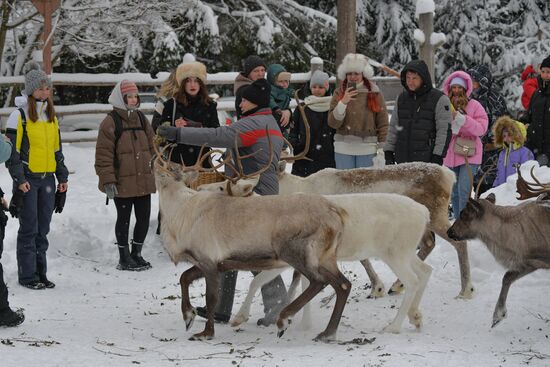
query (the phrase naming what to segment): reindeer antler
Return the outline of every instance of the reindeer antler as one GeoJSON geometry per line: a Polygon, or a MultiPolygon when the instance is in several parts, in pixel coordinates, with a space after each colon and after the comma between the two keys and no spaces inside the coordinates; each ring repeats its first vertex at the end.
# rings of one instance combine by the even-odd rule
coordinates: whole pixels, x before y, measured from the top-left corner
{"type": "Polygon", "coordinates": [[[518,165],[517,169],[518,177],[516,184],[517,190],[516,190],[519,195],[518,200],[524,200],[530,198],[539,196],[541,194],[550,192],[550,184],[546,183],[542,183],[535,177],[534,172],[534,166],[531,167],[530,174],[533,179],[536,183],[528,182],[523,178],[519,165],[518,165]]]}
{"type": "Polygon", "coordinates": [[[271,139],[267,125],[266,127],[266,136],[268,141],[269,157],[267,164],[262,167],[258,170],[252,173],[246,174],[244,173],[244,169],[242,165],[242,161],[243,159],[252,157],[258,154],[262,149],[257,150],[257,151],[250,154],[244,155],[240,155],[238,148],[238,144],[237,137],[235,139],[235,148],[234,150],[236,153],[235,161],[238,168],[231,162],[232,159],[231,152],[227,153],[227,157],[222,163],[232,170],[235,174],[235,176],[229,176],[224,173],[224,177],[233,183],[235,183],[242,179],[252,178],[260,175],[268,169],[271,165],[273,158],[273,148],[271,139]]]}
{"type": "MultiPolygon", "coordinates": [[[[299,111],[303,121],[305,129],[306,135],[306,140],[304,150],[300,154],[293,156],[281,157],[280,160],[287,161],[294,161],[302,159],[311,160],[311,159],[306,157],[306,155],[309,151],[310,141],[311,136],[310,129],[310,125],[306,115],[303,107],[300,103],[298,95],[298,90],[294,93],[294,97],[297,103],[297,107],[299,111]]],[[[287,145],[292,146],[288,141],[287,140],[287,145]]]]}
{"type": "Polygon", "coordinates": [[[476,200],[479,199],[479,191],[482,183],[487,175],[495,170],[498,162],[498,159],[497,159],[493,161],[493,162],[486,171],[485,171],[480,179],[476,188],[475,195],[475,197],[474,197],[476,200]]]}

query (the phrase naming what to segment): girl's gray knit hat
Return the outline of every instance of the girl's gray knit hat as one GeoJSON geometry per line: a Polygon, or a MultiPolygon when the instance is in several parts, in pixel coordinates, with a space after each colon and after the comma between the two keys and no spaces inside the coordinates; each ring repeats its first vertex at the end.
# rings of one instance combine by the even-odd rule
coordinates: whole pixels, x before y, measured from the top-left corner
{"type": "Polygon", "coordinates": [[[35,90],[40,89],[44,84],[51,88],[52,86],[51,80],[45,72],[41,68],[39,64],[33,61],[30,62],[25,65],[26,72],[25,77],[25,84],[24,93],[28,96],[32,95],[35,90]]]}

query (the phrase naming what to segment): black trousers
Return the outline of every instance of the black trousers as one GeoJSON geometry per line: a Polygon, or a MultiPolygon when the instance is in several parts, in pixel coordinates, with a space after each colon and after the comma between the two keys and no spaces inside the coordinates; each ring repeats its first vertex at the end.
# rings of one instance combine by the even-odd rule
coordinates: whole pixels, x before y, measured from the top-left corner
{"type": "Polygon", "coordinates": [[[115,233],[118,245],[123,246],[128,245],[128,239],[131,213],[133,207],[136,221],[133,231],[133,241],[142,244],[146,237],[148,231],[151,207],[151,195],[146,195],[144,196],[125,198],[119,198],[115,197],[114,200],[117,211],[117,218],[115,228],[115,233]]]}

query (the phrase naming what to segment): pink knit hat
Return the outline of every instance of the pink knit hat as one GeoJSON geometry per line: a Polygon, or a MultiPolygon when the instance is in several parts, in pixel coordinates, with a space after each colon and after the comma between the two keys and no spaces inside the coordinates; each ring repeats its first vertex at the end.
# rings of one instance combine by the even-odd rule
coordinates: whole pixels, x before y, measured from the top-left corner
{"type": "Polygon", "coordinates": [[[120,87],[121,92],[123,96],[134,93],[137,94],[138,94],[138,89],[135,83],[128,80],[122,80],[120,87]]]}

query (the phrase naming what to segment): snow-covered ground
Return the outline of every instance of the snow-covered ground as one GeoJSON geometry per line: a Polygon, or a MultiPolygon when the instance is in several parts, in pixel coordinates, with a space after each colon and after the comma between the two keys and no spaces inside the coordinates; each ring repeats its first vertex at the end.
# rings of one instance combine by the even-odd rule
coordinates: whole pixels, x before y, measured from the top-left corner
{"type": "MultiPolygon", "coordinates": [[[[508,318],[492,330],[490,325],[504,270],[498,265],[482,243],[473,240],[469,244],[470,263],[476,294],[472,300],[454,299],[459,291],[459,274],[456,252],[448,243],[438,238],[436,248],[427,261],[434,269],[421,305],[424,316],[424,326],[419,332],[406,322],[400,335],[379,332],[395,315],[403,296],[389,296],[376,300],[365,298],[371,290],[365,289],[367,276],[359,263],[342,263],[341,267],[354,285],[339,328],[338,342],[327,344],[311,341],[327,324],[333,303],[322,307],[321,299],[333,293],[328,288],[313,301],[314,326],[312,330],[300,330],[298,323],[293,323],[280,340],[276,335],[276,327],[258,327],[254,321],[263,314],[260,301],[252,306],[252,319],[239,329],[217,324],[215,340],[205,342],[187,341],[192,332],[202,331],[203,321],[198,318],[190,331],[186,332],[180,309],[179,275],[190,265],[173,266],[154,231],[156,227],[157,197],[153,198],[152,218],[143,256],[153,264],[152,270],[137,273],[116,271],[117,250],[114,244],[115,205],[105,206],[105,196],[97,190],[97,180],[93,169],[94,155],[93,142],[64,145],[67,164],[72,172],[66,207],[62,214],[54,214],[50,236],[48,277],[58,285],[55,289],[35,291],[17,285],[15,242],[18,225],[14,219],[9,220],[2,259],[12,307],[25,309],[26,320],[20,327],[0,329],[0,366],[126,366],[133,365],[160,366],[183,365],[187,366],[236,365],[322,366],[337,363],[343,366],[517,366],[521,365],[550,366],[550,273],[539,270],[512,285],[508,300],[508,318]]],[[[499,204],[515,204],[515,177],[495,191],[499,204]]],[[[248,272],[241,272],[234,312],[243,299],[251,277],[248,272]]],[[[204,282],[198,280],[191,289],[194,306],[204,305],[204,282]]],[[[383,263],[373,261],[388,289],[395,277],[383,263]]],[[[5,192],[10,190],[10,178],[2,165],[0,183],[5,192]]],[[[534,170],[544,182],[550,182],[550,168],[538,168],[534,170]]],[[[292,275],[288,272],[283,275],[288,284],[292,275]]]]}

